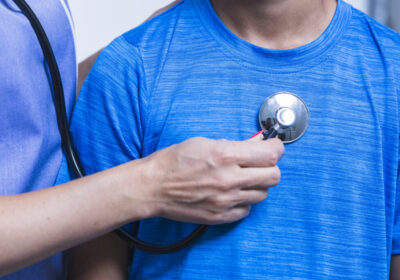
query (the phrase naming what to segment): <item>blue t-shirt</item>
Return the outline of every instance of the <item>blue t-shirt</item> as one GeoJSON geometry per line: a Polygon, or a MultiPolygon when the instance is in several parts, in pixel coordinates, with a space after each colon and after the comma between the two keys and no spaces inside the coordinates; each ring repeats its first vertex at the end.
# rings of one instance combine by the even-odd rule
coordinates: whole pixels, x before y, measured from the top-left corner
{"type": "MultiPolygon", "coordinates": [[[[193,246],[173,254],[158,256],[137,251],[134,256],[131,279],[360,279],[388,279],[391,254],[400,254],[400,234],[398,180],[399,146],[400,40],[400,36],[344,2],[340,0],[333,20],[325,32],[314,42],[292,50],[273,50],[257,47],[242,40],[229,31],[215,13],[208,0],[184,0],[172,9],[118,38],[101,54],[84,86],[75,109],[72,122],[73,136],[87,173],[97,172],[134,159],[145,157],[158,150],[196,136],[202,136],[216,139],[245,140],[260,129],[257,118],[258,112],[266,97],[280,91],[289,91],[301,97],[310,109],[310,126],[304,137],[286,147],[286,153],[279,164],[282,171],[282,182],[271,190],[267,200],[253,207],[249,217],[236,223],[211,227],[193,246]]],[[[196,226],[160,219],[141,221],[138,237],[153,243],[162,244],[174,242],[186,236],[196,226]]],[[[60,182],[68,177],[65,167],[60,173],[60,182]]]]}
{"type": "MultiPolygon", "coordinates": [[[[52,90],[39,42],[28,20],[20,11],[12,0],[0,0],[0,152],[0,195],[13,195],[43,189],[54,185],[62,160],[61,143],[53,101],[52,90]]],[[[32,0],[26,0],[40,20],[52,45],[61,73],[68,113],[72,110],[72,105],[76,95],[76,65],[74,39],[66,0],[52,0],[48,1],[32,0]]],[[[28,279],[33,280],[52,280],[61,278],[61,259],[58,255],[2,278],[6,280],[28,279]]],[[[28,236],[31,229],[27,228],[25,232],[28,236]]]]}

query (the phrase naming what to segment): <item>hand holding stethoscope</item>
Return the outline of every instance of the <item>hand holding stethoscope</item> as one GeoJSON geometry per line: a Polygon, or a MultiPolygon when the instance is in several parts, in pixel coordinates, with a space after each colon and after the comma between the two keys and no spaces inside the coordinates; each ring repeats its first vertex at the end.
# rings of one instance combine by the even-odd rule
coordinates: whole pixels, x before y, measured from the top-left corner
{"type": "MultiPolygon", "coordinates": [[[[263,135],[265,140],[274,137],[279,137],[285,143],[291,143],[299,139],[304,133],[308,126],[309,118],[309,113],[305,104],[300,98],[293,94],[285,92],[281,92],[271,96],[265,100],[259,114],[259,120],[263,135]]],[[[62,143],[68,162],[78,178],[84,176],[84,171],[80,165],[80,161],[73,146],[68,126],[61,76],[58,67],[52,48],[45,32],[40,22],[25,0],[13,0],[29,20],[37,36],[50,72],[51,84],[53,88],[55,102],[55,106],[62,143]]],[[[119,235],[130,242],[133,247],[147,252],[159,254],[170,253],[181,250],[189,245],[202,235],[208,226],[200,225],[194,232],[184,239],[173,244],[164,246],[159,246],[145,243],[123,229],[116,230],[119,235]]]]}

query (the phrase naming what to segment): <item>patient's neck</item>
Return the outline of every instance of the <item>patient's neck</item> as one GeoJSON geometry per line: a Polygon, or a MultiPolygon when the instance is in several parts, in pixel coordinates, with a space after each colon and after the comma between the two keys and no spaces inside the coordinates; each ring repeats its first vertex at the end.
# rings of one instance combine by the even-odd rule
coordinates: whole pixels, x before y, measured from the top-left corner
{"type": "Polygon", "coordinates": [[[336,0],[211,0],[216,12],[228,28],[234,33],[243,39],[251,43],[265,48],[278,49],[289,49],[298,47],[304,45],[313,41],[319,37],[329,25],[335,13],[337,2],[336,0]]]}

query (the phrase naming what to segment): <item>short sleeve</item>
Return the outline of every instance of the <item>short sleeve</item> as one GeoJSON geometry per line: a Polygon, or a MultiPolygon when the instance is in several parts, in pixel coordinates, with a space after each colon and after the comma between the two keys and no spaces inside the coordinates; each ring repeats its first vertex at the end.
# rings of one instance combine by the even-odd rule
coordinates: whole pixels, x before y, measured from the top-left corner
{"type": "Polygon", "coordinates": [[[392,250],[392,254],[396,255],[400,255],[400,179],[398,174],[398,177],[396,189],[395,208],[394,225],[393,229],[392,250]]]}
{"type": "MultiPolygon", "coordinates": [[[[87,175],[95,173],[141,157],[142,140],[145,124],[147,101],[146,90],[143,82],[144,78],[143,66],[139,50],[128,42],[123,37],[119,37],[102,52],[97,60],[83,86],[74,109],[70,125],[72,137],[83,167],[87,175]]],[[[62,183],[68,181],[68,169],[64,160],[56,183],[62,183]]]]}
{"type": "MultiPolygon", "coordinates": [[[[400,136],[399,134],[398,141],[398,145],[399,149],[398,154],[398,161],[397,180],[396,189],[395,204],[394,223],[393,228],[392,249],[392,254],[396,255],[400,255],[400,136]]],[[[400,79],[397,80],[398,84],[397,88],[398,104],[398,108],[399,130],[400,128],[400,79]]]]}

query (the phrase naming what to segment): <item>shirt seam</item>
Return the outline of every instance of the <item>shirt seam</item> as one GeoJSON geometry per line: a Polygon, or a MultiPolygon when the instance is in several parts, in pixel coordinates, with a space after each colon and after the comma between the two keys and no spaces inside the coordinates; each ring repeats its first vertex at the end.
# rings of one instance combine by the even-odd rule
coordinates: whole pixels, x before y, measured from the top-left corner
{"type": "MultiPolygon", "coordinates": [[[[150,127],[150,124],[154,116],[153,111],[153,100],[155,96],[154,92],[157,90],[159,81],[164,70],[165,65],[170,52],[170,48],[173,40],[177,25],[179,16],[178,16],[172,29],[173,30],[171,33],[170,38],[167,44],[167,49],[161,63],[161,67],[157,72],[153,85],[151,89],[149,88],[147,79],[145,63],[143,57],[143,53],[141,47],[137,45],[130,42],[123,36],[125,42],[126,42],[135,48],[138,52],[143,71],[144,81],[147,94],[147,102],[144,114],[145,119],[143,125],[143,134],[141,138],[141,146],[140,153],[142,158],[144,151],[144,144],[148,131],[150,127]]],[[[184,1],[183,0],[177,4],[161,14],[158,17],[180,7],[184,1]]]]}
{"type": "Polygon", "coordinates": [[[301,69],[290,71],[276,71],[263,69],[258,65],[254,65],[254,68],[246,64],[248,63],[239,58],[233,53],[228,49],[218,40],[215,37],[208,29],[205,25],[204,20],[196,7],[192,7],[195,11],[197,16],[197,20],[199,21],[201,26],[200,30],[203,34],[206,33],[218,46],[219,51],[225,56],[229,59],[234,61],[243,67],[250,70],[268,74],[273,75],[290,75],[307,71],[322,64],[327,60],[331,58],[331,53],[334,48],[341,42],[344,36],[348,31],[348,27],[353,18],[353,9],[351,6],[349,15],[345,23],[342,28],[342,33],[321,56],[320,60],[313,63],[308,63],[306,67],[302,67],[301,69]]]}
{"type": "Polygon", "coordinates": [[[143,154],[143,149],[144,135],[145,127],[141,124],[146,124],[147,115],[150,97],[149,98],[149,93],[146,76],[146,70],[144,66],[144,64],[143,55],[140,47],[134,44],[133,44],[126,39],[125,36],[121,36],[123,41],[130,46],[135,49],[135,51],[138,55],[139,62],[141,67],[138,70],[143,73],[140,77],[141,81],[137,81],[139,82],[137,86],[136,92],[137,92],[138,103],[140,104],[139,92],[140,90],[140,82],[144,82],[145,93],[146,99],[145,97],[146,102],[145,106],[139,106],[139,116],[141,112],[141,110],[144,110],[144,116],[145,120],[143,121],[140,115],[141,122],[140,120],[141,125],[140,130],[142,131],[141,140],[140,157],[141,158],[143,154]]]}
{"type": "MultiPolygon", "coordinates": [[[[176,31],[176,27],[178,23],[179,19],[179,15],[178,15],[175,21],[169,40],[167,44],[167,49],[161,63],[161,66],[159,70],[155,79],[154,84],[150,90],[150,96],[148,106],[146,111],[147,121],[145,124],[144,132],[143,134],[142,151],[143,153],[144,146],[144,142],[146,138],[151,123],[154,117],[153,106],[154,103],[153,100],[156,97],[155,92],[158,88],[159,82],[161,78],[161,76],[164,71],[164,70],[168,56],[169,56],[170,50],[174,36],[176,31]]],[[[181,6],[184,1],[183,1],[174,6],[175,10],[176,9],[181,6]]]]}

